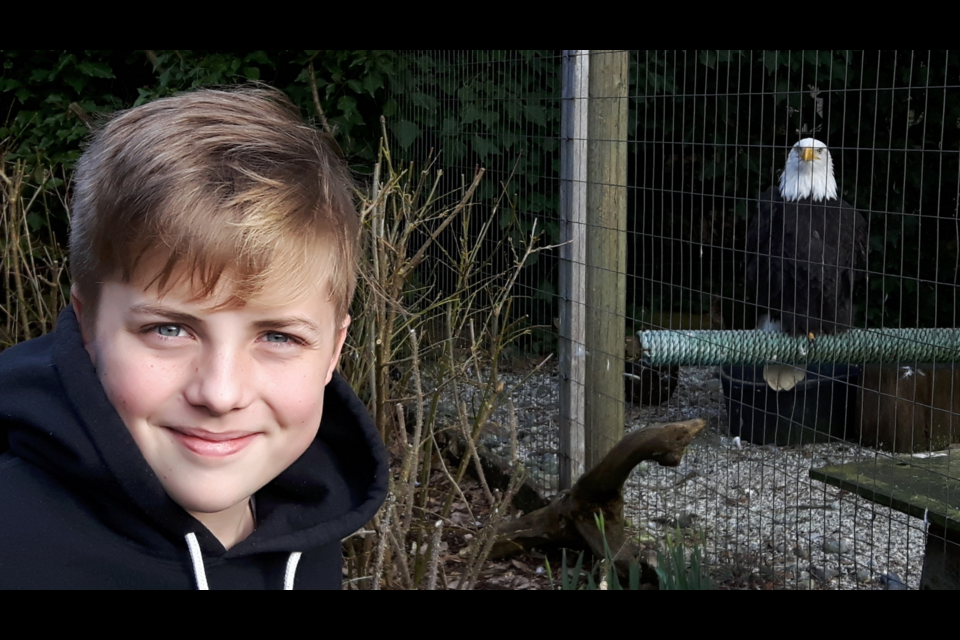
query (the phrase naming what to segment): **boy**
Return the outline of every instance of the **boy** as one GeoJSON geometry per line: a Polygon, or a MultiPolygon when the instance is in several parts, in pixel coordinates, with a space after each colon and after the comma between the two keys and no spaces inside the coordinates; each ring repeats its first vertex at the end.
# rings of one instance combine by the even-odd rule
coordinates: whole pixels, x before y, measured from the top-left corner
{"type": "Polygon", "coordinates": [[[61,314],[56,332],[0,353],[0,445],[8,439],[9,452],[0,457],[0,588],[218,589],[341,588],[341,539],[370,521],[386,496],[387,469],[384,448],[362,404],[335,371],[350,320],[348,309],[355,285],[358,220],[351,200],[349,175],[323,135],[302,123],[292,104],[276,91],[249,88],[235,91],[199,91],[160,100],[119,114],[98,131],[76,168],[71,241],[72,305],[61,314]]]}

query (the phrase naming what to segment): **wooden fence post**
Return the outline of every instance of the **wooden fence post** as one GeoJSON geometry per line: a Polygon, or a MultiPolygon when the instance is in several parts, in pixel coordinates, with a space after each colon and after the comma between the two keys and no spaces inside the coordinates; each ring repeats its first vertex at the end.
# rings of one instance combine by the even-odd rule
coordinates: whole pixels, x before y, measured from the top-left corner
{"type": "Polygon", "coordinates": [[[561,212],[560,313],[560,340],[558,345],[560,369],[559,409],[560,445],[560,489],[570,489],[585,471],[585,444],[584,421],[586,372],[585,365],[586,283],[587,159],[589,75],[589,50],[563,50],[563,61],[560,208],[561,212]]]}
{"type": "Polygon", "coordinates": [[[588,130],[586,318],[585,461],[586,470],[592,469],[622,438],[624,433],[624,395],[623,368],[626,304],[627,155],[629,68],[629,51],[590,50],[588,130]]]}

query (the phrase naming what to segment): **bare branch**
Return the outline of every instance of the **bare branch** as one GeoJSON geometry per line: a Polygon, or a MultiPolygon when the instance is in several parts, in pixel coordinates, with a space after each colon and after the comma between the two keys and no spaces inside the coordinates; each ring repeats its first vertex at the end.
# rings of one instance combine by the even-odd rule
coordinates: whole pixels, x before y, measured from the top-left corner
{"type": "Polygon", "coordinates": [[[334,135],[328,122],[322,107],[320,101],[314,66],[312,58],[308,65],[309,81],[314,104],[316,111],[324,132],[334,135]]]}

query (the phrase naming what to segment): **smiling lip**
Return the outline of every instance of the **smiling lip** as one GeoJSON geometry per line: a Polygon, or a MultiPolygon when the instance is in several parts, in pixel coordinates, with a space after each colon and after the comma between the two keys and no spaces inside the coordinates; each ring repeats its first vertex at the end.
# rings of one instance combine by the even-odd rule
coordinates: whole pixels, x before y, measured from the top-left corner
{"type": "Polygon", "coordinates": [[[217,433],[194,429],[180,428],[168,428],[177,441],[188,450],[200,456],[214,458],[222,458],[237,454],[251,444],[260,434],[247,432],[233,432],[217,433]]]}

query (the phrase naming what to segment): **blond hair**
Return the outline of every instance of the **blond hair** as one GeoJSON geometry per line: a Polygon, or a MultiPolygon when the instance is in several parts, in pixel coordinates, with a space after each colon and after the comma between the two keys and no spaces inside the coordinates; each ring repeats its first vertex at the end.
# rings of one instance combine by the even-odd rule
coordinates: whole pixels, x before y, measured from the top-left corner
{"type": "Polygon", "coordinates": [[[73,281],[84,304],[96,309],[102,282],[116,277],[124,282],[143,277],[163,295],[185,276],[198,300],[213,294],[225,269],[235,277],[232,301],[241,304],[262,293],[265,283],[279,284],[280,294],[293,300],[325,284],[340,322],[346,317],[356,284],[356,246],[358,219],[351,193],[352,181],[329,136],[303,123],[296,108],[281,92],[257,86],[230,90],[201,90],[158,100],[117,114],[96,132],[77,165],[71,212],[70,262],[73,281]],[[160,266],[151,273],[140,273],[146,262],[160,266]]]}

